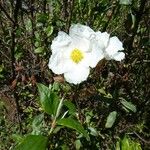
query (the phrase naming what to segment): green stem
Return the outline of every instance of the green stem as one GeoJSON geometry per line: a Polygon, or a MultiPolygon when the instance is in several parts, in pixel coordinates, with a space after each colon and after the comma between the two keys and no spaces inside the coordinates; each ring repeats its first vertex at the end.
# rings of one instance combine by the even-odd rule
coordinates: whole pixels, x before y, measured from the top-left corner
{"type": "Polygon", "coordinates": [[[50,136],[53,131],[56,125],[57,117],[59,116],[62,106],[62,102],[63,104],[64,96],[60,101],[60,102],[57,108],[56,114],[52,122],[51,127],[49,134],[50,136]]]}

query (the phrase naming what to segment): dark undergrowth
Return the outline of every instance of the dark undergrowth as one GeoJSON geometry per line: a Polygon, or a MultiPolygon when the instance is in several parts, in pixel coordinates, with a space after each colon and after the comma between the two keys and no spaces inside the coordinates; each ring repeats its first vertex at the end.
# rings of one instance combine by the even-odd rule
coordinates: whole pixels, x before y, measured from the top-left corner
{"type": "MultiPolygon", "coordinates": [[[[123,5],[122,1],[112,0],[72,0],[68,1],[62,0],[39,0],[35,1],[21,0],[12,1],[6,0],[1,0],[0,5],[0,96],[0,149],[3,150],[13,149],[17,141],[19,141],[20,135],[24,135],[32,132],[32,124],[33,118],[41,113],[36,83],[42,83],[46,85],[52,84],[56,86],[56,91],[60,97],[65,94],[65,98],[71,101],[76,105],[79,119],[85,129],[90,130],[89,127],[93,127],[97,131],[97,135],[90,134],[90,142],[87,142],[85,138],[80,138],[76,132],[70,129],[64,128],[51,137],[50,149],[77,149],[75,142],[81,142],[80,149],[91,150],[102,149],[100,150],[116,149],[116,143],[125,136],[139,143],[143,150],[148,150],[150,146],[150,98],[150,54],[149,27],[150,23],[149,16],[150,2],[147,0],[133,0],[131,4],[123,5]],[[62,76],[54,75],[47,65],[51,52],[50,48],[51,42],[60,30],[67,32],[72,23],[79,23],[87,25],[95,30],[106,31],[113,36],[117,35],[123,43],[125,50],[126,58],[121,62],[102,60],[91,72],[88,80],[77,86],[66,83],[62,76]],[[112,128],[105,128],[107,117],[113,111],[117,111],[117,117],[112,128]],[[137,110],[127,109],[122,102],[123,100],[129,102],[137,110]]],[[[49,130],[49,116],[45,115],[45,132],[49,130]]]]}

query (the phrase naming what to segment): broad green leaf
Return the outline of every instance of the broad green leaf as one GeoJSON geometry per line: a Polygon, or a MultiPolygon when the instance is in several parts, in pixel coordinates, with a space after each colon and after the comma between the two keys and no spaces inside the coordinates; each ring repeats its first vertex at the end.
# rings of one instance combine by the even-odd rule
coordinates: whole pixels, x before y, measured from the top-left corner
{"type": "Polygon", "coordinates": [[[78,132],[83,134],[86,138],[89,138],[87,133],[84,129],[83,127],[78,121],[71,118],[64,118],[58,121],[57,122],[58,125],[60,125],[70,128],[74,129],[78,132]]]}
{"type": "Polygon", "coordinates": [[[39,114],[41,115],[36,116],[33,121],[32,124],[32,130],[33,128],[32,134],[40,135],[39,134],[41,133],[40,128],[41,128],[44,117],[44,114],[39,114]]]}
{"type": "Polygon", "coordinates": [[[59,100],[58,96],[53,92],[46,86],[42,84],[39,83],[37,84],[40,97],[40,100],[42,107],[46,113],[51,114],[49,115],[53,115],[55,116],[57,111],[57,107],[58,107],[60,101],[59,100]]]}
{"type": "Polygon", "coordinates": [[[120,4],[127,5],[128,5],[132,4],[132,0],[120,0],[120,4]]]}
{"type": "Polygon", "coordinates": [[[121,102],[124,107],[134,112],[134,114],[137,110],[136,111],[136,106],[132,104],[132,103],[127,101],[123,99],[122,98],[121,102]]]}
{"type": "Polygon", "coordinates": [[[74,114],[76,112],[76,108],[74,104],[72,102],[68,101],[64,101],[64,105],[69,109],[69,113],[72,114],[74,114]]]}
{"type": "Polygon", "coordinates": [[[128,138],[125,137],[121,142],[121,150],[130,150],[130,146],[128,138]]]}
{"type": "Polygon", "coordinates": [[[133,141],[132,142],[132,150],[142,150],[140,143],[133,141]]]}
{"type": "Polygon", "coordinates": [[[46,150],[48,138],[41,135],[29,135],[26,137],[25,138],[22,142],[22,143],[18,145],[15,149],[16,150],[46,150]]]}
{"type": "Polygon", "coordinates": [[[105,128],[111,128],[113,125],[116,119],[117,112],[115,111],[114,111],[110,113],[107,118],[106,125],[105,123],[105,128]]]}
{"type": "Polygon", "coordinates": [[[117,141],[116,148],[118,150],[142,150],[140,143],[136,142],[137,141],[132,140],[128,137],[125,136],[122,140],[120,140],[119,144],[117,141]],[[120,145],[120,149],[119,147],[120,145]]]}

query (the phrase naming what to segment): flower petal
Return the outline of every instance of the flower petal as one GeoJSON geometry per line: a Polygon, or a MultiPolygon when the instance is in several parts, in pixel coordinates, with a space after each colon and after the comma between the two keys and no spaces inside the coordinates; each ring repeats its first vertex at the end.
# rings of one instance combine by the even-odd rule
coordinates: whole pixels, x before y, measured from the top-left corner
{"type": "Polygon", "coordinates": [[[97,48],[96,48],[93,50],[92,51],[90,55],[91,59],[90,63],[90,67],[95,68],[93,67],[97,67],[96,66],[100,60],[104,58],[103,51],[101,49],[97,48]]]}
{"type": "Polygon", "coordinates": [[[64,76],[67,82],[75,84],[78,84],[86,80],[89,74],[90,70],[91,69],[83,67],[80,65],[76,65],[78,66],[74,66],[70,72],[68,72],[64,73],[64,76]]]}
{"type": "Polygon", "coordinates": [[[120,53],[117,51],[122,50],[124,50],[122,43],[115,35],[114,37],[110,38],[107,48],[105,50],[105,55],[106,59],[109,59],[107,60],[111,59],[115,59],[114,56],[118,55],[115,53],[120,53]]]}
{"type": "Polygon", "coordinates": [[[91,45],[90,40],[86,39],[87,38],[82,38],[78,36],[76,36],[72,37],[72,38],[75,49],[76,48],[80,50],[85,52],[90,51],[91,51],[91,45]]]}
{"type": "Polygon", "coordinates": [[[71,70],[72,70],[72,63],[70,59],[66,58],[65,57],[64,53],[58,52],[60,53],[58,53],[51,55],[48,66],[55,74],[62,74],[71,70]]]}
{"type": "Polygon", "coordinates": [[[113,58],[114,60],[119,61],[123,60],[125,58],[125,54],[123,52],[119,52],[117,53],[113,56],[113,58]]]}
{"type": "Polygon", "coordinates": [[[77,24],[75,24],[71,26],[69,31],[69,35],[72,37],[77,36],[83,37],[89,39],[94,33],[94,31],[89,27],[85,25],[77,24]]]}
{"type": "Polygon", "coordinates": [[[106,32],[101,33],[99,30],[97,33],[96,31],[96,35],[95,33],[96,37],[97,43],[101,49],[103,49],[107,47],[109,40],[110,34],[109,34],[106,32]]]}
{"type": "Polygon", "coordinates": [[[58,36],[55,38],[54,39],[52,42],[51,49],[52,49],[52,53],[55,53],[60,51],[60,47],[67,46],[71,44],[72,40],[70,36],[64,32],[60,31],[58,32],[58,36]]]}
{"type": "Polygon", "coordinates": [[[97,65],[100,60],[104,58],[103,52],[98,46],[98,44],[96,48],[96,45],[95,45],[92,50],[91,52],[87,52],[84,54],[85,56],[81,63],[80,62],[81,65],[86,67],[89,66],[92,68],[93,68],[97,65]]]}

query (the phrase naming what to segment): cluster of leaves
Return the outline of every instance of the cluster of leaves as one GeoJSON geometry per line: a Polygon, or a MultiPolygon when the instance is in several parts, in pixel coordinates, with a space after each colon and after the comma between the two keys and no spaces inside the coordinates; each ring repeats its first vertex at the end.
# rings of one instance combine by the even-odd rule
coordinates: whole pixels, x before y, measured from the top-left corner
{"type": "Polygon", "coordinates": [[[141,149],[140,144],[143,149],[149,149],[149,141],[147,140],[150,136],[149,127],[150,100],[149,102],[150,85],[149,80],[150,76],[149,57],[150,59],[149,44],[149,23],[148,18],[149,2],[146,0],[74,0],[67,1],[63,0],[39,0],[35,1],[19,0],[13,1],[1,0],[0,5],[0,101],[0,131],[0,149],[11,149],[18,142],[18,148],[31,149],[34,144],[36,150],[48,147],[50,149],[123,149],[141,149]],[[67,32],[71,23],[80,23],[88,25],[96,30],[105,31],[118,36],[120,40],[124,43],[126,58],[122,63],[112,61],[106,62],[100,62],[96,68],[92,70],[89,79],[77,87],[68,84],[64,82],[61,76],[56,76],[46,67],[51,53],[50,48],[51,42],[60,30],[67,32]],[[52,87],[47,87],[41,84],[38,85],[40,96],[40,106],[37,100],[37,91],[36,82],[48,84],[52,87]],[[77,109],[73,105],[76,104],[77,109]]]}
{"type": "MultiPolygon", "coordinates": [[[[53,132],[56,134],[62,127],[68,127],[74,129],[85,136],[89,141],[89,139],[88,135],[82,126],[78,121],[74,119],[76,111],[74,104],[69,101],[64,101],[64,97],[60,100],[56,93],[55,93],[52,88],[53,87],[49,88],[41,84],[38,84],[38,87],[40,95],[40,99],[41,105],[43,109],[47,114],[51,116],[51,122],[52,120],[51,127],[48,133],[45,137],[41,135],[42,132],[40,131],[42,127],[41,127],[44,120],[44,115],[42,114],[38,115],[33,121],[32,126],[33,130],[31,135],[26,136],[21,142],[15,149],[17,150],[21,149],[22,150],[32,149],[41,150],[45,150],[48,144],[48,140],[53,132]],[[63,114],[62,115],[61,110],[63,106],[65,106],[69,109],[67,111],[63,112],[63,114]],[[67,116],[69,117],[64,117],[67,116]]],[[[49,143],[51,145],[53,145],[53,143],[49,143]]]]}
{"type": "MultiPolygon", "coordinates": [[[[44,115],[43,113],[35,117],[32,124],[32,133],[19,140],[19,144],[16,146],[15,150],[28,150],[29,148],[32,150],[46,150],[46,148],[50,148],[57,149],[61,148],[64,149],[63,147],[67,148],[67,145],[62,144],[64,145],[59,144],[59,139],[57,139],[57,146],[54,146],[54,143],[51,143],[51,141],[53,134],[58,134],[58,133],[62,128],[67,127],[73,129],[77,131],[79,135],[78,139],[75,141],[75,145],[76,149],[81,149],[82,145],[81,141],[84,136],[88,142],[89,140],[90,142],[90,136],[88,135],[98,136],[98,131],[90,125],[90,119],[87,114],[87,118],[86,121],[88,126],[88,130],[86,131],[77,119],[75,119],[77,112],[75,106],[72,102],[69,101],[64,99],[65,98],[59,99],[59,98],[55,91],[53,86],[47,87],[42,84],[38,84],[37,83],[40,96],[40,100],[41,106],[44,112],[51,116],[50,119],[51,123],[50,125],[51,127],[48,132],[42,131],[42,129],[44,126],[44,115]],[[62,108],[65,107],[67,108],[67,110],[62,108]],[[45,133],[45,136],[41,135],[45,133]]],[[[126,137],[124,137],[124,139],[117,142],[115,147],[117,150],[121,150],[132,149],[141,150],[141,145],[137,142],[135,142],[130,139],[126,137]]],[[[117,113],[115,111],[110,113],[107,119],[105,126],[107,128],[111,128],[114,123],[116,116],[117,113]]],[[[126,103],[127,108],[131,108],[132,105],[129,105],[129,103],[126,103]]],[[[97,148],[101,148],[97,144],[97,148]]]]}

